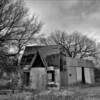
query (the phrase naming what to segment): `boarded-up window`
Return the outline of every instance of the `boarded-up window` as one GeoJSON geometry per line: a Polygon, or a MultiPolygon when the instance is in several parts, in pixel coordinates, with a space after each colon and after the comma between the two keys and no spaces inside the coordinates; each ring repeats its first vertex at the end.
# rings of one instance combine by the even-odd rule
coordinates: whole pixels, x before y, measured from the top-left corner
{"type": "Polygon", "coordinates": [[[48,72],[47,76],[48,74],[48,82],[54,82],[55,80],[55,72],[53,71],[48,71],[47,74],[48,72]]]}

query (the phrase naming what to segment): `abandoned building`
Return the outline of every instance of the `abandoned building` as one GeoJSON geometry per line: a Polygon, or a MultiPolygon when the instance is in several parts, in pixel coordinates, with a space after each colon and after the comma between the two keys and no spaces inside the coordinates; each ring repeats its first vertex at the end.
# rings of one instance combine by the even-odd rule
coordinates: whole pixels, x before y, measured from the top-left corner
{"type": "Polygon", "coordinates": [[[45,89],[50,86],[52,87],[53,86],[58,87],[56,88],[64,87],[68,86],[69,84],[82,83],[80,82],[84,83],[93,84],[95,82],[94,75],[94,63],[93,65],[92,61],[87,60],[73,59],[69,57],[60,51],[64,51],[60,48],[60,46],[55,45],[51,45],[49,46],[28,46],[26,47],[20,63],[23,69],[24,77],[24,86],[27,87],[34,89],[45,89]]]}

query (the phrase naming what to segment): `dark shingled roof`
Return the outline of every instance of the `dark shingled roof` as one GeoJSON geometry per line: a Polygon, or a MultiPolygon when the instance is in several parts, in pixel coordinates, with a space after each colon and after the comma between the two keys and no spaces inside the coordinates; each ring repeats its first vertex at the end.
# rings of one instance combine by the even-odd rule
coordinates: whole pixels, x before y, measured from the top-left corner
{"type": "Polygon", "coordinates": [[[39,51],[42,55],[42,56],[46,57],[45,56],[53,54],[57,54],[60,53],[60,49],[58,45],[49,45],[47,46],[28,46],[26,47],[24,52],[24,56],[28,56],[27,55],[36,53],[36,51],[39,51]]]}
{"type": "Polygon", "coordinates": [[[26,47],[23,55],[21,61],[21,65],[26,65],[27,64],[25,60],[24,61],[25,57],[27,58],[29,56],[33,55],[32,59],[30,60],[32,60],[35,55],[36,55],[37,51],[38,51],[42,58],[46,60],[45,61],[49,63],[51,65],[59,66],[60,65],[60,61],[58,60],[60,60],[59,56],[60,52],[60,50],[59,46],[55,45],[51,45],[47,46],[28,46],[26,47]],[[49,56],[49,59],[50,57],[49,62],[47,61],[49,56]],[[52,59],[53,55],[54,57],[52,61],[52,59]]]}
{"type": "MultiPolygon", "coordinates": [[[[60,66],[60,55],[59,57],[60,51],[60,46],[56,45],[49,45],[47,46],[27,46],[25,49],[24,53],[22,57],[22,61],[21,60],[22,63],[26,61],[23,60],[26,56],[26,58],[31,55],[33,54],[33,56],[35,56],[37,52],[38,51],[41,57],[42,59],[43,57],[42,61],[44,59],[47,64],[49,65],[50,63],[50,67],[52,65],[56,66],[60,66]]],[[[66,57],[65,59],[67,62],[67,66],[78,67],[82,67],[91,68],[95,67],[94,63],[92,61],[88,60],[75,59],[75,58],[66,57]]]]}

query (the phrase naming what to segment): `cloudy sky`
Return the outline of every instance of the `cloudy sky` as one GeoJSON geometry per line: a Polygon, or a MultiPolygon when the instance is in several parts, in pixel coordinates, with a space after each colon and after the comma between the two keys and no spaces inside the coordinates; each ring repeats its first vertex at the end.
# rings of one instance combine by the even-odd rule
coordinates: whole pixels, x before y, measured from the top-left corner
{"type": "Polygon", "coordinates": [[[74,31],[78,31],[83,33],[84,34],[88,35],[91,38],[93,38],[97,40],[98,41],[100,41],[99,39],[100,37],[100,0],[25,0],[26,4],[29,8],[32,13],[34,13],[39,16],[39,17],[42,21],[44,24],[44,26],[42,32],[46,33],[47,34],[53,31],[58,29],[60,30],[64,30],[70,33],[74,31]]]}

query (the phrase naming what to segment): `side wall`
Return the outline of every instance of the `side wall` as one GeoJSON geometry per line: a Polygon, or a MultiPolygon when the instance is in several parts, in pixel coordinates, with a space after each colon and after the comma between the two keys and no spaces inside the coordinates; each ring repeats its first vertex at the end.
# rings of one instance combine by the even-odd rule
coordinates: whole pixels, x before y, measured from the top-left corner
{"type": "Polygon", "coordinates": [[[90,70],[91,78],[91,82],[94,83],[95,83],[95,76],[94,69],[91,68],[90,70]]]}
{"type": "Polygon", "coordinates": [[[89,84],[93,83],[92,82],[91,77],[90,68],[84,68],[85,78],[85,82],[89,84]]]}
{"type": "Polygon", "coordinates": [[[46,74],[47,76],[45,68],[31,68],[30,75],[30,82],[31,80],[30,84],[30,88],[35,89],[42,90],[46,88],[46,74]]]}
{"type": "Polygon", "coordinates": [[[77,81],[77,74],[76,67],[67,67],[67,70],[61,72],[60,76],[61,80],[61,87],[67,87],[68,85],[75,84],[77,81]]]}
{"type": "MultiPolygon", "coordinates": [[[[85,82],[86,83],[91,84],[95,83],[94,74],[94,69],[92,68],[84,68],[85,82]]],[[[77,73],[77,82],[82,82],[82,68],[80,67],[76,67],[77,73]]]]}
{"type": "Polygon", "coordinates": [[[55,80],[58,90],[60,87],[60,70],[59,69],[55,69],[55,80]]]}
{"type": "Polygon", "coordinates": [[[60,87],[67,87],[68,85],[68,80],[67,71],[61,71],[60,74],[60,87]]]}
{"type": "Polygon", "coordinates": [[[76,67],[77,77],[77,81],[78,83],[82,82],[82,68],[80,67],[76,67]]]}
{"type": "Polygon", "coordinates": [[[76,67],[68,67],[67,71],[68,69],[68,84],[73,84],[77,82],[77,74],[76,67]]]}

